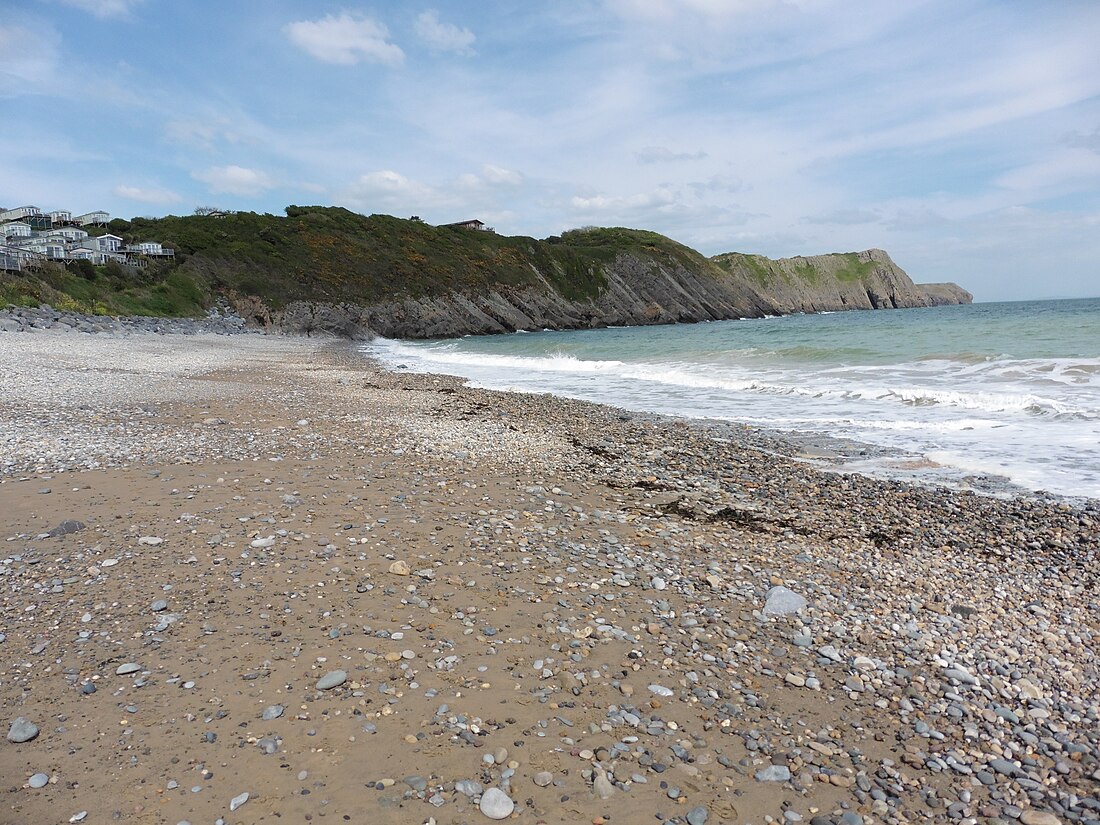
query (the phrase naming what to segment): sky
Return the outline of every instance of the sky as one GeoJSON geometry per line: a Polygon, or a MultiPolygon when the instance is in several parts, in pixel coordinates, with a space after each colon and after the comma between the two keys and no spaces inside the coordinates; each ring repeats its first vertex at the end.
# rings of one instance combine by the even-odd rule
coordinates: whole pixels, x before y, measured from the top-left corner
{"type": "Polygon", "coordinates": [[[777,257],[883,247],[917,282],[955,280],[984,300],[1098,296],[1100,290],[1100,4],[1094,0],[587,0],[330,3],[323,0],[0,0],[0,205],[107,212],[122,217],[191,214],[199,205],[280,214],[288,204],[324,204],[442,223],[479,218],[503,234],[543,237],[581,226],[626,226],[659,231],[708,255],[734,250],[777,257]]]}

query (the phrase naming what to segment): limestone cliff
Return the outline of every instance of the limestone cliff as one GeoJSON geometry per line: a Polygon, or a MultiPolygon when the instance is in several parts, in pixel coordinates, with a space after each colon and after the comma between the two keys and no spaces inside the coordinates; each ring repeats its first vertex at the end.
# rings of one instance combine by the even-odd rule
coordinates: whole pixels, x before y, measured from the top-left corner
{"type": "Polygon", "coordinates": [[[602,267],[603,284],[597,295],[565,298],[550,279],[540,275],[536,283],[523,285],[497,284],[485,290],[457,290],[434,296],[403,297],[367,304],[296,301],[269,315],[266,322],[295,333],[332,333],[348,337],[432,338],[550,328],[556,329],[659,324],[758,317],[803,312],[920,307],[971,302],[970,294],[954,284],[917,285],[881,249],[862,252],[775,260],[731,253],[708,260],[696,254],[682,258],[623,251],[602,267]]]}
{"type": "Polygon", "coordinates": [[[821,312],[857,309],[882,309],[971,303],[972,295],[954,284],[915,284],[884,250],[870,249],[863,252],[788,258],[773,260],[758,256],[730,252],[711,259],[727,272],[744,277],[783,314],[799,312],[821,312]]]}

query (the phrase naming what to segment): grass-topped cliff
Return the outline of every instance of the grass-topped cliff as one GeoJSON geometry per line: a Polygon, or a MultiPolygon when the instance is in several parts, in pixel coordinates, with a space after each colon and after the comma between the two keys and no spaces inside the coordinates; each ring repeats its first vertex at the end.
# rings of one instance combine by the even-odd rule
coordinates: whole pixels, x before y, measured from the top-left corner
{"type": "MultiPolygon", "coordinates": [[[[153,239],[176,250],[176,261],[133,272],[115,265],[71,271],[54,264],[16,275],[0,276],[0,303],[46,304],[98,314],[195,315],[222,299],[247,308],[249,316],[261,322],[278,322],[308,307],[339,305],[356,317],[339,327],[345,331],[367,325],[383,334],[424,335],[498,331],[531,326],[593,326],[614,323],[654,323],[734,317],[806,309],[790,302],[790,278],[810,290],[841,282],[859,288],[887,270],[909,281],[882,252],[794,259],[798,264],[733,253],[710,259],[657,233],[619,228],[578,229],[542,240],[429,224],[382,215],[363,216],[341,208],[290,206],[285,217],[258,213],[114,220],[107,229],[130,243],[153,239]]],[[[893,305],[919,305],[924,302],[896,291],[893,305]]],[[[311,310],[309,325],[333,326],[311,310]]]]}

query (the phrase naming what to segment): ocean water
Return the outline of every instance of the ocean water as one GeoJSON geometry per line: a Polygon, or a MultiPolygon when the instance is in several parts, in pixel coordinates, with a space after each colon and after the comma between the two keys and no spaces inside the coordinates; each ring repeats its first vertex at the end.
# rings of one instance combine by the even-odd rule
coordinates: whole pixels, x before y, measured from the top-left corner
{"type": "Polygon", "coordinates": [[[844,469],[966,486],[977,477],[992,477],[1035,491],[1100,498],[1100,298],[807,315],[696,324],[558,332],[547,331],[419,342],[377,340],[366,349],[392,368],[464,376],[475,386],[553,394],[596,401],[631,410],[746,423],[776,430],[849,439],[883,448],[844,469]]]}

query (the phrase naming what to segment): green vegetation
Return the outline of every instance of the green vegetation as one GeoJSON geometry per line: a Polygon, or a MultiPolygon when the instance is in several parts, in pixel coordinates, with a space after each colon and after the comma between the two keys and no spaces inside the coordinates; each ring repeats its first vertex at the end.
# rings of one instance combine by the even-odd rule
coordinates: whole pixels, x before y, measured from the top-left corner
{"type": "Polygon", "coordinates": [[[839,255],[845,260],[845,264],[841,269],[836,272],[837,279],[841,281],[854,281],[861,280],[872,272],[879,264],[875,260],[861,261],[856,253],[844,253],[839,255]]]}
{"type": "Polygon", "coordinates": [[[208,295],[195,278],[178,271],[136,272],[120,267],[74,265],[70,271],[60,264],[49,263],[16,275],[0,275],[0,306],[11,304],[22,307],[35,307],[41,304],[89,315],[147,315],[167,318],[200,315],[209,302],[208,295]]]}
{"type": "Polygon", "coordinates": [[[800,262],[794,264],[794,272],[796,276],[803,280],[815,285],[819,283],[821,273],[816,269],[807,261],[800,259],[796,259],[800,262]]]}
{"type": "Polygon", "coordinates": [[[34,306],[48,304],[58,309],[98,315],[147,315],[163,317],[193,316],[202,314],[208,296],[197,281],[181,271],[154,272],[136,272],[119,267],[112,273],[107,266],[93,267],[89,277],[86,267],[76,265],[70,270],[58,264],[48,263],[32,270],[27,270],[18,275],[0,274],[0,305],[34,306]]]}
{"type": "Polygon", "coordinates": [[[276,308],[294,300],[372,302],[401,297],[431,297],[455,291],[482,291],[491,287],[519,287],[537,284],[540,273],[566,297],[578,299],[597,295],[606,282],[600,264],[575,250],[524,237],[508,237],[460,228],[430,226],[422,222],[381,215],[363,216],[341,208],[290,206],[286,218],[256,213],[234,213],[223,217],[203,216],[169,217],[157,220],[134,218],[122,233],[127,241],[153,238],[176,249],[179,269],[206,284],[208,293],[234,292],[259,295],[276,308]]]}
{"type": "Polygon", "coordinates": [[[609,263],[621,254],[632,254],[659,261],[704,270],[708,269],[710,262],[698,252],[655,232],[618,227],[584,227],[562,233],[559,243],[577,250],[587,257],[609,263]]]}
{"type": "Polygon", "coordinates": [[[760,286],[766,286],[777,277],[777,272],[774,268],[771,260],[763,256],[738,253],[725,253],[712,259],[720,268],[730,273],[747,275],[760,286]]]}
{"type": "Polygon", "coordinates": [[[816,265],[810,260],[801,257],[783,260],[790,267],[786,268],[776,262],[763,256],[730,252],[715,256],[711,260],[725,271],[749,277],[763,288],[782,280],[789,280],[791,272],[795,277],[815,286],[820,284],[823,276],[831,272],[838,281],[847,282],[863,280],[881,264],[874,260],[862,261],[857,253],[834,253],[824,257],[833,259],[836,263],[816,265]],[[835,270],[831,269],[837,262],[841,265],[835,270]]]}
{"type": "MultiPolygon", "coordinates": [[[[542,240],[446,226],[438,227],[385,215],[364,216],[339,207],[288,206],[285,216],[244,212],[114,220],[93,232],[120,235],[127,244],[155,240],[175,250],[175,260],[131,270],[114,263],[102,268],[75,261],[68,269],[52,263],[17,275],[0,275],[0,304],[49,305],[98,314],[198,315],[222,297],[256,296],[276,310],[296,300],[367,305],[406,298],[431,298],[457,292],[475,295],[519,289],[551,289],[574,303],[599,296],[607,288],[607,271],[621,255],[631,255],[649,270],[686,270],[697,276],[742,279],[765,290],[780,280],[790,280],[790,270],[762,256],[728,252],[712,259],[655,232],[617,227],[584,227],[542,240]]],[[[843,266],[836,274],[840,280],[856,280],[870,273],[877,265],[850,253],[840,256],[843,266]]],[[[795,259],[794,276],[815,283],[826,272],[805,259],[795,259]]]]}
{"type": "MultiPolygon", "coordinates": [[[[124,277],[100,267],[91,272],[74,265],[69,274],[32,271],[0,280],[0,303],[67,305],[84,311],[159,314],[197,314],[224,295],[256,295],[276,309],[296,300],[369,304],[390,299],[433,297],[457,291],[478,294],[497,289],[550,286],[565,298],[576,301],[597,296],[607,286],[604,266],[618,254],[606,238],[586,237],[543,241],[452,227],[440,227],[384,215],[364,216],[339,207],[289,206],[285,217],[251,212],[112,220],[108,227],[94,228],[93,234],[113,233],[129,244],[152,239],[176,250],[176,259],[124,277]]],[[[638,233],[630,248],[659,248],[679,255],[696,254],[654,233],[638,233]]],[[[613,230],[625,236],[630,230],[613,230]]]]}

